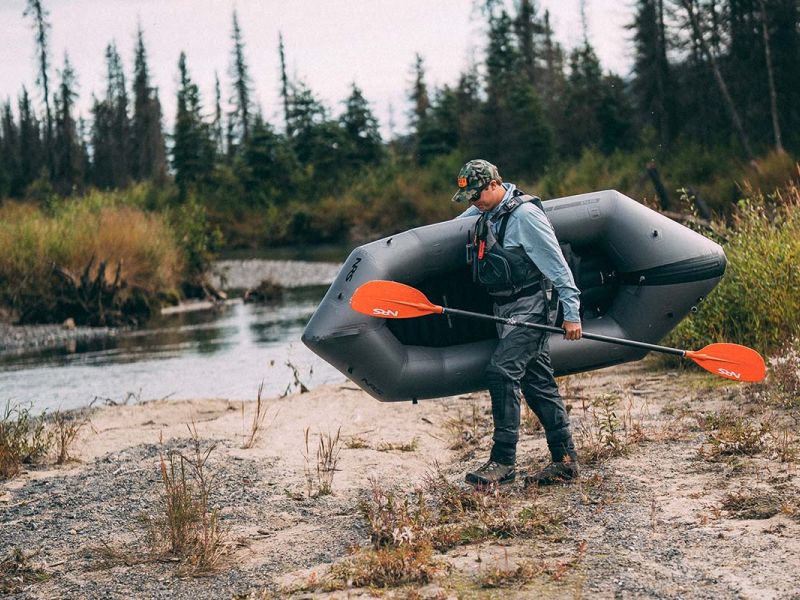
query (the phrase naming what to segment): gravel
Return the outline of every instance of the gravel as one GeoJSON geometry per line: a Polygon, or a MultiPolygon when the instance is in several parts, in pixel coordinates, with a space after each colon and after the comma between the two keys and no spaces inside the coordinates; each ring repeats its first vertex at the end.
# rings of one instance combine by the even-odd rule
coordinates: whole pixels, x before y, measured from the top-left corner
{"type": "Polygon", "coordinates": [[[222,260],[216,262],[213,268],[211,279],[212,284],[219,288],[239,290],[254,287],[263,281],[268,281],[286,288],[291,288],[324,285],[330,285],[342,266],[338,263],[309,262],[305,261],[247,259],[245,260],[222,260]]]}
{"type": "Polygon", "coordinates": [[[105,327],[67,327],[61,324],[39,325],[30,325],[22,326],[0,323],[0,353],[9,353],[20,352],[65,345],[75,342],[117,336],[121,329],[105,327]]]}
{"type": "MultiPolygon", "coordinates": [[[[27,553],[36,552],[33,562],[48,571],[49,580],[34,585],[10,598],[165,598],[191,600],[234,597],[273,586],[277,577],[286,572],[332,561],[363,536],[356,511],[349,501],[332,496],[313,500],[296,500],[289,496],[281,482],[297,475],[284,472],[275,459],[253,460],[230,455],[230,441],[219,439],[206,468],[213,477],[210,505],[220,510],[220,523],[225,532],[258,529],[248,535],[228,536],[228,540],[239,552],[254,541],[278,537],[287,526],[306,523],[307,540],[287,540],[286,545],[265,548],[262,557],[266,562],[252,568],[229,563],[211,577],[178,577],[174,563],[136,559],[146,556],[147,544],[142,515],[164,514],[160,504],[162,486],[159,468],[161,454],[176,449],[189,457],[193,448],[191,439],[171,440],[163,446],[144,444],[106,455],[71,473],[44,479],[33,478],[15,492],[11,506],[0,505],[0,549],[22,548],[27,553]],[[106,545],[123,554],[127,560],[109,564],[103,552],[106,545]],[[334,514],[337,527],[348,524],[351,532],[344,535],[328,526],[334,514]]],[[[211,440],[203,440],[206,449],[211,440]]]]}

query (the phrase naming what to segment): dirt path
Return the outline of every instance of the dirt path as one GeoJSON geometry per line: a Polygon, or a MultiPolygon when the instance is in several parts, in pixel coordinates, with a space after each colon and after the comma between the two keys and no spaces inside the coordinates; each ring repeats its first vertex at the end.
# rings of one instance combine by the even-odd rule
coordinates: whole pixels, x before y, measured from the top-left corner
{"type": "MultiPolygon", "coordinates": [[[[699,374],[676,375],[634,364],[561,381],[571,405],[573,422],[583,443],[581,456],[599,455],[595,464],[584,466],[579,485],[527,491],[517,483],[486,500],[512,515],[538,510],[558,524],[537,534],[490,535],[460,543],[433,557],[438,569],[428,585],[411,584],[386,591],[349,590],[325,592],[312,582],[323,580],[330,564],[341,563],[353,546],[370,546],[370,531],[359,508],[375,486],[401,495],[421,485],[436,463],[447,481],[460,486],[465,468],[483,459],[488,447],[488,399],[482,394],[412,404],[380,404],[348,384],[268,401],[266,424],[253,448],[242,449],[255,404],[205,400],[104,408],[95,412],[74,448],[81,461],[61,468],[36,468],[0,486],[0,556],[15,548],[37,553],[28,561],[47,577],[42,581],[25,580],[12,598],[175,598],[286,597],[291,589],[306,588],[296,597],[505,598],[509,597],[736,598],[800,598],[800,532],[795,427],[787,429],[785,415],[775,413],[751,452],[719,455],[720,414],[754,423],[764,418],[765,408],[699,374]],[[227,552],[218,571],[203,577],[179,576],[177,562],[149,559],[141,515],[162,513],[160,461],[172,449],[191,454],[193,442],[187,424],[193,422],[203,449],[215,444],[206,467],[214,476],[210,505],[219,510],[227,552]],[[308,497],[318,490],[316,453],[320,436],[338,433],[340,452],[330,495],[308,497]],[[502,589],[488,588],[504,576],[502,589]]],[[[541,431],[524,434],[519,456],[543,461],[545,444],[541,431]]]]}

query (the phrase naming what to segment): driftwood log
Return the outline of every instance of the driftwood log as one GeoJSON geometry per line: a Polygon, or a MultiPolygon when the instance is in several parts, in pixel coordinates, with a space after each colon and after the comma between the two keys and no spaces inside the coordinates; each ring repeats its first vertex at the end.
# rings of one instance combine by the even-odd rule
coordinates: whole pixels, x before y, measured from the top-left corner
{"type": "Polygon", "coordinates": [[[139,323],[151,314],[155,299],[152,293],[137,287],[129,287],[121,277],[122,263],[118,261],[113,279],[109,282],[106,277],[107,261],[102,261],[98,264],[96,274],[91,273],[96,259],[93,255],[80,275],[76,275],[66,268],[56,264],[52,264],[54,303],[52,310],[55,321],[72,317],[77,324],[99,326],[133,325],[139,323]]]}

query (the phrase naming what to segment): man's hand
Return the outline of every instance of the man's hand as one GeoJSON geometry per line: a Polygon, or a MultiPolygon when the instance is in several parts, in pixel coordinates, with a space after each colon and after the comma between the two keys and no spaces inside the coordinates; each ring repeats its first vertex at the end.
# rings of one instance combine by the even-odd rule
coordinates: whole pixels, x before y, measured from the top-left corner
{"type": "Polygon", "coordinates": [[[581,322],[574,322],[565,320],[563,323],[563,327],[565,331],[564,338],[568,340],[579,340],[582,336],[582,329],[581,322]]]}

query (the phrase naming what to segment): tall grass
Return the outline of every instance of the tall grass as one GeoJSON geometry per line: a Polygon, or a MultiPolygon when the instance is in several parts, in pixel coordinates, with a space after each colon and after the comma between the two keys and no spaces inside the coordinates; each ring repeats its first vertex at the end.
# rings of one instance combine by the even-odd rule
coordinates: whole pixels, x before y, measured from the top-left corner
{"type": "Polygon", "coordinates": [[[180,281],[185,263],[185,252],[165,214],[146,212],[140,205],[147,199],[137,187],[129,192],[102,193],[95,191],[82,198],[71,198],[55,201],[42,208],[19,204],[7,203],[0,207],[0,303],[24,312],[32,304],[45,301],[52,292],[52,264],[57,265],[79,275],[94,256],[95,262],[90,277],[95,278],[99,263],[105,261],[108,265],[105,276],[108,282],[112,282],[119,264],[121,280],[126,284],[121,294],[130,294],[135,288],[152,295],[174,290],[180,281]]]}
{"type": "Polygon", "coordinates": [[[775,350],[800,333],[800,235],[800,188],[793,184],[768,198],[759,192],[740,202],[729,223],[720,221],[715,224],[713,233],[723,245],[728,261],[726,273],[719,285],[700,306],[699,312],[681,323],[670,337],[670,343],[685,347],[700,346],[713,342],[727,341],[751,346],[764,353],[775,350]]]}

